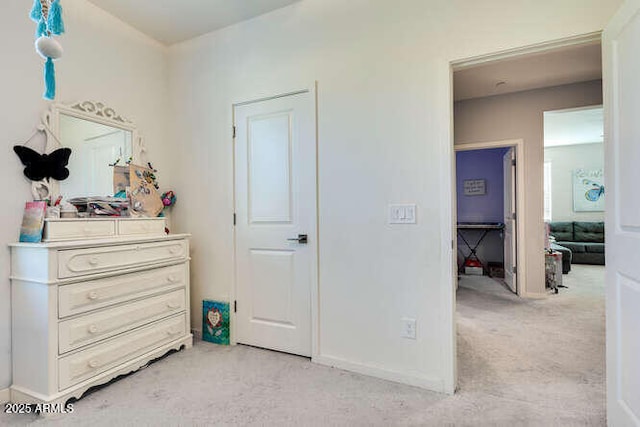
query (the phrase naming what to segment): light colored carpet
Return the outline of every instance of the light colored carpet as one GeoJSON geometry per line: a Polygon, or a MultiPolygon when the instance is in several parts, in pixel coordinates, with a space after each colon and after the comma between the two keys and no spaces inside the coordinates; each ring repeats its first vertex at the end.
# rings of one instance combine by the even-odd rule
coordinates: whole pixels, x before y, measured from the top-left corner
{"type": "Polygon", "coordinates": [[[462,277],[458,293],[458,353],[461,396],[476,398],[486,408],[485,417],[492,423],[508,425],[511,418],[523,425],[605,425],[605,328],[604,305],[604,266],[574,265],[571,272],[563,277],[567,289],[561,288],[558,295],[552,295],[542,300],[527,300],[518,298],[489,278],[470,279],[462,277]],[[491,402],[492,395],[497,401],[491,402]]]}
{"type": "Polygon", "coordinates": [[[75,413],[44,419],[34,417],[0,414],[0,425],[46,424],[72,426],[182,425],[328,425],[512,426],[604,426],[604,330],[603,267],[576,266],[565,280],[570,287],[544,300],[520,300],[489,278],[462,278],[458,292],[458,336],[460,391],[454,396],[445,396],[415,388],[313,364],[303,358],[242,346],[227,348],[199,342],[190,350],[174,354],[140,371],[91,394],[75,403],[75,413]]]}

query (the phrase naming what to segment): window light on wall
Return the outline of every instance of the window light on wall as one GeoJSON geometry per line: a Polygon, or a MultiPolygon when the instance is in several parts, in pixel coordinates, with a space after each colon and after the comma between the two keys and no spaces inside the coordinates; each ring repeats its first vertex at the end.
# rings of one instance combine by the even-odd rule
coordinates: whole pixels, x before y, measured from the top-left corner
{"type": "Polygon", "coordinates": [[[544,165],[544,221],[549,223],[552,219],[552,167],[551,169],[552,163],[550,162],[545,162],[544,165]]]}

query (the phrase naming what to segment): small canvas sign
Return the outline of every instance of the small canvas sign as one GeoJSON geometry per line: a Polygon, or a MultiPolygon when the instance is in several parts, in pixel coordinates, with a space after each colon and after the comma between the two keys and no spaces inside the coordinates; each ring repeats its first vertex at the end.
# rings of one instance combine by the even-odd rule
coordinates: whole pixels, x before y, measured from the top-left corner
{"type": "Polygon", "coordinates": [[[604,175],[602,170],[596,170],[576,169],[574,172],[573,186],[574,194],[574,211],[578,212],[585,211],[604,211],[605,204],[604,197],[605,193],[604,180],[604,175]]]}
{"type": "Polygon", "coordinates": [[[203,341],[207,341],[217,344],[228,345],[230,344],[229,321],[229,303],[225,302],[219,302],[215,301],[203,300],[203,313],[202,336],[203,341]]]}
{"type": "Polygon", "coordinates": [[[47,203],[43,201],[26,202],[20,233],[19,241],[21,242],[36,243],[41,242],[44,225],[44,220],[47,207],[47,203]]]}
{"type": "Polygon", "coordinates": [[[464,180],[464,196],[469,196],[486,195],[486,179],[475,179],[473,180],[464,180]]]}

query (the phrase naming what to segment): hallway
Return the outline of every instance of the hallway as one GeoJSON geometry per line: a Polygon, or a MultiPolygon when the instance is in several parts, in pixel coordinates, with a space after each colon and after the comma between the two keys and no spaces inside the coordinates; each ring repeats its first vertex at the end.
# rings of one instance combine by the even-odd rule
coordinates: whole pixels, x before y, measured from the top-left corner
{"type": "Polygon", "coordinates": [[[516,297],[498,283],[487,277],[461,276],[458,292],[458,362],[460,395],[476,394],[483,418],[499,422],[515,416],[523,422],[527,420],[544,420],[555,425],[605,425],[605,356],[604,267],[574,264],[570,273],[562,277],[567,288],[561,288],[560,293],[541,300],[527,300],[516,297]],[[495,405],[495,399],[502,400],[504,405],[495,405]]]}

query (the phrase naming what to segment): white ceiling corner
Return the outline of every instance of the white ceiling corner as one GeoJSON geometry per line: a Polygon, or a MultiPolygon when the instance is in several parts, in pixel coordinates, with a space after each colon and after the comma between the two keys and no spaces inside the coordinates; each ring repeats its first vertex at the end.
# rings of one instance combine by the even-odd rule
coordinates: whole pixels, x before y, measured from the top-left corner
{"type": "Polygon", "coordinates": [[[301,0],[148,0],[88,0],[92,3],[142,32],[164,44],[169,45],[180,42],[235,24],[292,4],[301,0]]]}

